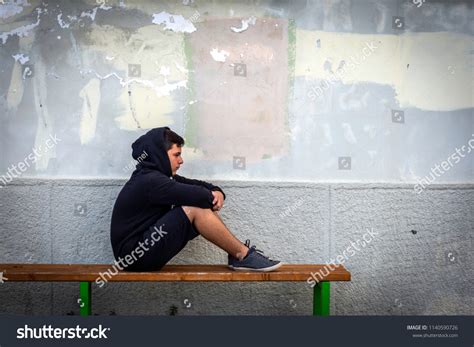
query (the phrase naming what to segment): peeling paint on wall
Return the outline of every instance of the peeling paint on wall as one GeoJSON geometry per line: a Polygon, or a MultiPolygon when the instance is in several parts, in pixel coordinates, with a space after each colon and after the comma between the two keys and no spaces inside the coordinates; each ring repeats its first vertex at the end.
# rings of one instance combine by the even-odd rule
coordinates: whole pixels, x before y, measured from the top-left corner
{"type": "Polygon", "coordinates": [[[0,39],[2,40],[2,44],[6,43],[9,37],[15,36],[22,37],[28,36],[28,34],[40,24],[40,18],[41,14],[47,12],[41,8],[37,8],[36,11],[37,15],[36,20],[34,23],[24,25],[16,28],[9,31],[2,32],[0,35],[0,39]]]}
{"type": "Polygon", "coordinates": [[[119,99],[121,112],[116,118],[119,128],[128,130],[145,129],[160,126],[173,124],[173,120],[169,115],[176,107],[172,98],[172,92],[187,88],[187,72],[182,68],[184,64],[183,39],[181,35],[170,32],[164,32],[154,25],[142,27],[129,37],[126,37],[126,31],[108,26],[99,26],[93,25],[91,31],[87,34],[87,39],[90,43],[89,49],[81,52],[82,59],[88,65],[83,67],[86,75],[98,78],[102,80],[112,78],[121,85],[119,99]],[[104,63],[116,72],[105,75],[101,75],[92,69],[98,52],[103,55],[104,63]],[[141,77],[128,77],[128,62],[134,62],[141,65],[141,77]],[[174,64],[166,67],[167,74],[163,74],[163,64],[169,62],[170,55],[174,64]],[[115,59],[105,59],[111,54],[115,59]]]}
{"type": "Polygon", "coordinates": [[[181,15],[173,15],[164,11],[156,14],[153,14],[153,18],[152,22],[155,24],[163,24],[165,30],[168,30],[176,32],[189,33],[196,31],[196,28],[191,21],[186,19],[181,15]]]}
{"type": "Polygon", "coordinates": [[[64,29],[69,28],[72,22],[77,21],[77,16],[67,16],[69,20],[69,22],[64,22],[66,21],[62,19],[63,13],[61,13],[57,15],[57,21],[60,27],[64,29]]]}
{"type": "Polygon", "coordinates": [[[255,25],[256,21],[256,17],[253,16],[247,19],[242,19],[241,22],[241,27],[238,28],[233,26],[230,28],[233,32],[240,33],[248,29],[249,28],[249,24],[251,25],[255,25]]]}
{"type": "Polygon", "coordinates": [[[18,53],[12,56],[15,60],[16,61],[23,65],[27,62],[29,61],[29,57],[22,53],[18,53]]]}
{"type": "Polygon", "coordinates": [[[210,52],[211,55],[214,60],[218,62],[225,62],[227,57],[231,54],[230,53],[224,50],[220,50],[216,48],[213,48],[210,52]]]}

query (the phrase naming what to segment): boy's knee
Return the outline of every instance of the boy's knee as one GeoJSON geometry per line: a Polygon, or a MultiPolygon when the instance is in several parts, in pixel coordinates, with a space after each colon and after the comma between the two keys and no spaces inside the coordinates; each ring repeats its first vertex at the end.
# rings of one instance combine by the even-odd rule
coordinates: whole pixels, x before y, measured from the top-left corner
{"type": "Polygon", "coordinates": [[[205,209],[193,206],[181,206],[183,210],[188,217],[191,222],[193,222],[196,217],[204,213],[207,213],[212,210],[206,209],[205,209]]]}
{"type": "Polygon", "coordinates": [[[194,218],[194,208],[189,206],[181,206],[181,207],[187,216],[190,221],[192,222],[194,218]]]}

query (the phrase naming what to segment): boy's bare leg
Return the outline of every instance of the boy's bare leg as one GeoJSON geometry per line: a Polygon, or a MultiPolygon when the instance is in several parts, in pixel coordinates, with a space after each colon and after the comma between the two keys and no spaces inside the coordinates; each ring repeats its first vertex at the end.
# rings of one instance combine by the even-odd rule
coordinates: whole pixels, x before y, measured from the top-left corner
{"type": "Polygon", "coordinates": [[[225,226],[227,227],[222,219],[218,213],[218,211],[213,211],[213,212],[219,219],[224,225],[225,226]]]}
{"type": "Polygon", "coordinates": [[[191,222],[202,236],[234,257],[240,260],[244,258],[247,255],[248,249],[245,245],[236,238],[224,224],[217,212],[210,209],[204,209],[196,207],[186,206],[181,206],[191,222]]]}

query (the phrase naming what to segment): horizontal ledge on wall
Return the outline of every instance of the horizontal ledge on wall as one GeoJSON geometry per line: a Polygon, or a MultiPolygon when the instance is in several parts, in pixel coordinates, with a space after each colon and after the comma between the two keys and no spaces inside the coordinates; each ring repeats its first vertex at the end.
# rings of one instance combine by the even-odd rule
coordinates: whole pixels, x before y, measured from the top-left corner
{"type": "MultiPolygon", "coordinates": [[[[277,188],[295,188],[300,189],[305,188],[326,190],[327,189],[337,190],[342,189],[346,190],[375,189],[399,189],[414,190],[414,186],[419,183],[391,182],[329,182],[317,181],[313,182],[271,181],[246,181],[224,180],[216,180],[208,178],[196,177],[192,177],[194,178],[212,182],[213,184],[227,188],[253,188],[258,187],[277,188]]],[[[120,178],[73,178],[53,177],[43,178],[23,177],[14,180],[3,187],[14,186],[33,186],[40,185],[63,186],[122,186],[126,183],[128,179],[120,178]]],[[[465,190],[474,189],[474,183],[468,182],[461,182],[457,183],[435,183],[427,186],[422,190],[465,190]]]]}

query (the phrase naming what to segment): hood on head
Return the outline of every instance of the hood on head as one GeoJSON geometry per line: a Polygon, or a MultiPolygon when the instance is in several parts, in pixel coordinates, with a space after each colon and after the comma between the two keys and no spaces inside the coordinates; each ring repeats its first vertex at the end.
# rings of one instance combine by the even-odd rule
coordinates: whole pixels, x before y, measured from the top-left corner
{"type": "Polygon", "coordinates": [[[165,129],[169,129],[169,127],[162,127],[158,128],[155,128],[138,138],[132,145],[132,157],[139,162],[136,166],[136,172],[145,169],[150,169],[159,171],[169,177],[172,176],[171,166],[165,145],[165,140],[164,135],[165,129]]]}

